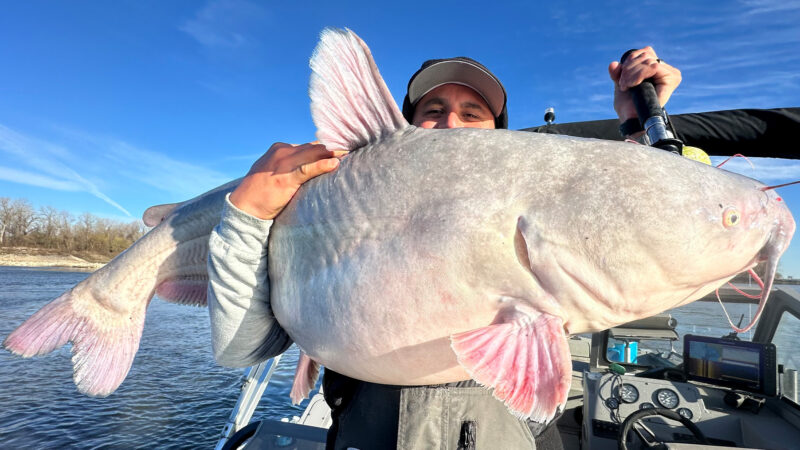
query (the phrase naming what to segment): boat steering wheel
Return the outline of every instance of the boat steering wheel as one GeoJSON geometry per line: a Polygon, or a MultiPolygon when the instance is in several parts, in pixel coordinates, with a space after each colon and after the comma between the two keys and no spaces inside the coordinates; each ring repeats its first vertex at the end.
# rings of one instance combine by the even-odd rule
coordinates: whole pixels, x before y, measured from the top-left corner
{"type": "Polygon", "coordinates": [[[710,445],[702,431],[692,422],[688,419],[671,410],[663,408],[650,408],[637,411],[629,415],[622,424],[617,437],[619,450],[628,450],[626,437],[630,430],[633,429],[646,447],[651,448],[664,444],[664,442],[648,440],[641,431],[633,427],[633,425],[646,417],[658,415],[679,422],[691,432],[700,445],[710,445]]]}

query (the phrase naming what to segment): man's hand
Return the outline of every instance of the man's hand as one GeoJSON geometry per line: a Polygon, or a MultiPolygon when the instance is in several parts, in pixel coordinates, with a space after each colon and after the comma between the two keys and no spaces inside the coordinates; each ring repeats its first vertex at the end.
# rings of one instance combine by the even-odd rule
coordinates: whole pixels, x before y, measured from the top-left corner
{"type": "Polygon", "coordinates": [[[264,155],[255,162],[242,182],[230,195],[230,200],[236,207],[249,214],[262,219],[273,219],[280,213],[303,183],[319,175],[335,170],[339,164],[339,157],[349,152],[329,150],[323,145],[315,143],[297,145],[274,143],[264,155]]]}
{"type": "Polygon", "coordinates": [[[630,88],[638,85],[646,79],[651,78],[661,106],[665,105],[673,92],[681,82],[681,72],[675,68],[658,59],[654,50],[649,46],[642,49],[632,51],[628,56],[623,64],[616,61],[609,64],[608,70],[611,78],[615,85],[614,106],[621,122],[638,117],[629,90],[630,88]]]}

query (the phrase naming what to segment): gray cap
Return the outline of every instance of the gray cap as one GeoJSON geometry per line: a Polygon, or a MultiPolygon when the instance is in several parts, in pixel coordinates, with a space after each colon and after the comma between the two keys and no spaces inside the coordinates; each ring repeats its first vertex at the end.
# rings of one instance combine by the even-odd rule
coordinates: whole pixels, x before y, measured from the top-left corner
{"type": "Polygon", "coordinates": [[[495,117],[496,128],[507,128],[506,92],[499,80],[485,67],[476,61],[466,57],[456,57],[454,58],[429,60],[424,62],[421,67],[410,79],[407,92],[403,106],[403,115],[409,122],[413,122],[413,115],[417,102],[428,93],[439,86],[450,83],[463,85],[469,87],[483,97],[495,117]]]}

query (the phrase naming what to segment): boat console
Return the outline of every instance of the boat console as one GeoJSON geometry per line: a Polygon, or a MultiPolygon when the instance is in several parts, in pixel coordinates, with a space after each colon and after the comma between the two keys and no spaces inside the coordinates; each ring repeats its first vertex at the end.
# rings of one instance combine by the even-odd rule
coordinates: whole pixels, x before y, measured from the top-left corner
{"type": "MultiPolygon", "coordinates": [[[[583,384],[584,398],[581,449],[616,449],[623,440],[633,448],[639,448],[639,441],[681,444],[692,444],[692,448],[702,448],[701,442],[707,446],[750,448],[792,448],[786,442],[800,443],[800,431],[771,409],[763,407],[768,400],[778,401],[778,371],[775,345],[722,338],[686,335],[683,344],[683,366],[673,367],[664,366],[629,375],[621,365],[611,362],[619,356],[618,349],[606,346],[609,370],[584,373],[583,384]]],[[[628,334],[635,334],[634,325],[626,328],[628,334]]],[[[629,353],[624,362],[631,362],[635,356],[629,353]]],[[[647,329],[643,335],[653,335],[652,330],[647,329]]]]}

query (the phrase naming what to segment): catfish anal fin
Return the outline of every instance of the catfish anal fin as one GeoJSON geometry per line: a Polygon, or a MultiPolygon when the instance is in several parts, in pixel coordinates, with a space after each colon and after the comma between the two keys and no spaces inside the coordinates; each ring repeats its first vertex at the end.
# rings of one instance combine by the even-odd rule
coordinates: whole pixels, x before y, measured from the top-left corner
{"type": "Polygon", "coordinates": [[[314,387],[318,378],[320,369],[320,364],[310,358],[308,355],[301,351],[297,366],[290,397],[294,405],[299,404],[303,399],[308,398],[309,393],[314,387]]]}

